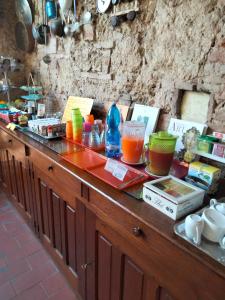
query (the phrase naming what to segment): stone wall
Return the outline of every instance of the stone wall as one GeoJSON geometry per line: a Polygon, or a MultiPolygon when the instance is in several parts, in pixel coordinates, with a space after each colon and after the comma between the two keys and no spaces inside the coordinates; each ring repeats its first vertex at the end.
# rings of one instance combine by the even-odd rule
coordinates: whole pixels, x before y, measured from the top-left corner
{"type": "MultiPolygon", "coordinates": [[[[62,109],[68,96],[73,95],[92,97],[98,101],[105,101],[117,99],[129,99],[161,108],[160,128],[165,128],[170,117],[179,114],[179,109],[177,105],[181,90],[192,89],[209,92],[211,96],[208,118],[208,123],[211,129],[225,131],[225,92],[224,88],[225,66],[225,0],[139,0],[140,11],[135,21],[123,23],[114,30],[110,23],[110,13],[101,15],[96,12],[95,1],[91,0],[84,1],[78,1],[78,16],[85,10],[89,10],[93,13],[94,19],[92,26],[87,25],[80,33],[71,38],[57,38],[55,46],[53,37],[51,41],[51,46],[46,47],[38,45],[33,54],[26,56],[27,72],[31,70],[35,71],[36,76],[45,89],[46,94],[50,93],[57,99],[59,107],[62,109]],[[51,63],[47,66],[42,59],[46,52],[51,52],[51,63]],[[86,3],[85,7],[81,6],[81,2],[86,3]]],[[[34,0],[36,7],[36,23],[41,21],[41,1],[34,0]]]]}
{"type": "MultiPolygon", "coordinates": [[[[17,49],[15,37],[15,26],[17,21],[18,21],[16,16],[15,9],[15,4],[14,0],[8,0],[6,1],[0,1],[0,56],[8,57],[12,57],[25,61],[25,57],[24,52],[17,49]]],[[[9,80],[12,83],[10,84],[19,86],[25,82],[24,71],[21,72],[11,73],[8,74],[9,80]]],[[[20,93],[18,89],[12,89],[9,94],[14,98],[20,93]]],[[[0,93],[0,98],[6,100],[7,98],[5,93],[0,93]]],[[[2,80],[4,76],[0,72],[0,80],[2,80]]]]}

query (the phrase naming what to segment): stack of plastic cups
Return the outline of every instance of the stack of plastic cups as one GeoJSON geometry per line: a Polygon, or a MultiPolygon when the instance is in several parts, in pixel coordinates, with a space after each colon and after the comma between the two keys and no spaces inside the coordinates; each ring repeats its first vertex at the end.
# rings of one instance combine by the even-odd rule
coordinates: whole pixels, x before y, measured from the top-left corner
{"type": "Polygon", "coordinates": [[[71,120],[72,118],[73,135],[73,140],[80,143],[82,142],[82,132],[83,122],[81,113],[79,108],[74,108],[76,109],[72,109],[71,120]]]}

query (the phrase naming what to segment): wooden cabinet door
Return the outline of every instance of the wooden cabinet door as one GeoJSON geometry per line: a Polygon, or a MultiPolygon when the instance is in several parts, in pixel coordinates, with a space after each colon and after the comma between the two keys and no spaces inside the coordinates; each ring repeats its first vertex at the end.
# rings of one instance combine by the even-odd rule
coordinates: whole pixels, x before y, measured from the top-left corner
{"type": "Polygon", "coordinates": [[[96,236],[96,243],[95,254],[97,283],[96,292],[96,299],[101,300],[171,300],[175,299],[169,292],[154,279],[154,274],[147,274],[144,270],[144,266],[140,266],[135,261],[135,257],[139,255],[133,248],[133,253],[131,256],[127,254],[125,249],[123,248],[126,241],[122,242],[118,234],[118,239],[116,238],[117,234],[111,235],[112,230],[110,229],[107,234],[107,229],[101,230],[101,226],[97,225],[95,236],[96,236]]]}
{"type": "Polygon", "coordinates": [[[92,300],[96,299],[96,270],[96,240],[95,236],[96,232],[95,226],[96,220],[96,216],[89,210],[85,208],[84,204],[77,199],[76,203],[77,203],[76,235],[77,251],[77,271],[79,282],[78,288],[82,299],[87,300],[92,300]]]}
{"type": "Polygon", "coordinates": [[[44,243],[48,244],[50,248],[54,250],[54,251],[64,264],[66,264],[73,274],[76,276],[77,268],[77,261],[76,254],[77,250],[76,243],[76,228],[77,224],[76,215],[76,207],[74,208],[68,205],[66,201],[59,196],[54,190],[53,184],[43,179],[44,175],[39,172],[40,171],[35,170],[35,187],[37,196],[38,210],[38,216],[40,232],[40,236],[44,243]]]}
{"type": "Polygon", "coordinates": [[[0,177],[1,183],[4,189],[9,193],[11,193],[11,188],[10,171],[10,167],[9,154],[7,149],[0,149],[0,177]]]}
{"type": "Polygon", "coordinates": [[[24,170],[24,185],[25,201],[24,199],[25,206],[25,210],[28,221],[28,222],[37,235],[39,235],[39,225],[38,221],[37,202],[36,196],[35,189],[34,170],[32,162],[27,158],[26,158],[24,170]]]}

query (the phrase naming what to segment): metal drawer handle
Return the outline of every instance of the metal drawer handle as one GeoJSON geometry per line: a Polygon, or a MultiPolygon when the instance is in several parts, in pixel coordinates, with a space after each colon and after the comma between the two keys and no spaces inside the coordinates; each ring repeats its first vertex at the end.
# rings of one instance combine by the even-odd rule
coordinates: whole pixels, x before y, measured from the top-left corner
{"type": "Polygon", "coordinates": [[[132,230],[133,235],[137,237],[141,236],[143,233],[143,232],[140,227],[134,227],[132,230]]]}
{"type": "Polygon", "coordinates": [[[81,265],[81,268],[84,270],[86,270],[88,266],[92,265],[92,262],[88,263],[86,263],[81,265]]]}
{"type": "Polygon", "coordinates": [[[53,166],[49,166],[48,169],[49,172],[52,172],[53,170],[53,166]]]}

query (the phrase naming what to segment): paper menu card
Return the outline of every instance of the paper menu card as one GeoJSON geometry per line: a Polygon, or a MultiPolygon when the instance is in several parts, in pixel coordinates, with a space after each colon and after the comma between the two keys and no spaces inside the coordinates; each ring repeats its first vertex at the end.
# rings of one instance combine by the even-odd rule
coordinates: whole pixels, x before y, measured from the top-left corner
{"type": "Polygon", "coordinates": [[[178,137],[176,145],[176,152],[178,152],[184,149],[188,150],[192,150],[196,145],[197,140],[197,136],[205,133],[207,129],[207,125],[199,123],[188,121],[172,118],[171,117],[170,122],[168,128],[168,132],[178,137]]]}
{"type": "Polygon", "coordinates": [[[73,96],[70,96],[67,101],[66,105],[62,119],[62,122],[67,122],[65,121],[71,120],[71,112],[73,108],[79,108],[81,112],[81,115],[84,117],[89,114],[90,114],[93,104],[94,100],[90,98],[86,98],[73,96]]]}

